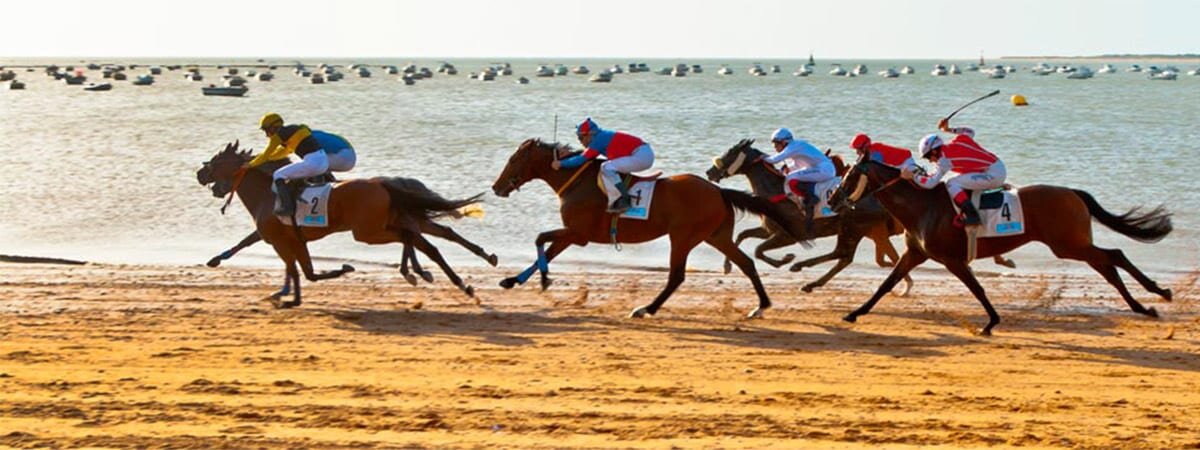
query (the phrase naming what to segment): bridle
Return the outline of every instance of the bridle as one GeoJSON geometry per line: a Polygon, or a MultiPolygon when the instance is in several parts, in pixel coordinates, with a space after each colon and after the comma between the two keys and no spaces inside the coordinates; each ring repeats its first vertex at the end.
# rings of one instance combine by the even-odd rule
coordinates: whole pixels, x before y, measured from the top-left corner
{"type": "MultiPolygon", "coordinates": [[[[865,190],[865,183],[868,179],[860,178],[860,182],[861,188],[855,188],[855,192],[843,198],[843,203],[853,210],[855,204],[863,198],[867,197],[871,197],[893,186],[904,179],[901,175],[896,177],[881,185],[875,189],[865,194],[861,191],[865,190]]],[[[855,165],[852,171],[856,173],[861,177],[866,177],[868,176],[862,168],[865,164],[869,164],[871,161],[864,161],[855,165]]],[[[836,195],[846,184],[842,183],[835,192],[836,195]]]]}
{"type": "MultiPolygon", "coordinates": [[[[737,174],[745,163],[747,158],[747,151],[750,147],[748,146],[741,148],[738,154],[735,158],[733,162],[728,165],[728,167],[723,167],[725,164],[721,157],[713,158],[713,166],[723,171],[725,175],[721,178],[731,177],[737,174]]],[[[765,165],[770,172],[783,176],[774,166],[767,164],[763,158],[760,157],[750,162],[752,164],[761,163],[765,165]]]]}

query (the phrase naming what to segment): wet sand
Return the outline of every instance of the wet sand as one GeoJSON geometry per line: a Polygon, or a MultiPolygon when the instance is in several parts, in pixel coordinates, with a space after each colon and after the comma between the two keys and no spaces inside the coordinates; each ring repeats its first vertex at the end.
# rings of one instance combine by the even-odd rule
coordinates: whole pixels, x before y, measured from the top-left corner
{"type": "Polygon", "coordinates": [[[991,272],[986,263],[977,268],[1004,320],[990,339],[971,334],[986,316],[965,290],[940,270],[920,271],[910,298],[886,297],[874,313],[848,325],[839,318],[864,300],[882,277],[863,273],[840,278],[819,294],[800,294],[798,285],[816,275],[771,272],[764,278],[776,304],[763,321],[741,318],[754,304],[748,281],[739,276],[695,271],[658,316],[643,320],[624,319],[629,310],[651,299],[665,280],[664,272],[560,274],[547,294],[529,285],[508,292],[494,286],[502,271],[480,270],[466,273],[479,291],[478,303],[451,289],[439,273],[435,284],[411,288],[391,269],[370,266],[339,280],[305,285],[306,303],[297,310],[275,310],[258,298],[271,291],[281,274],[275,270],[157,266],[0,264],[0,447],[117,448],[803,448],[1200,448],[1200,286],[1197,273],[1158,280],[1177,289],[1175,303],[1164,303],[1137,289],[1135,295],[1164,316],[1156,320],[1133,315],[1100,277],[991,272]]]}

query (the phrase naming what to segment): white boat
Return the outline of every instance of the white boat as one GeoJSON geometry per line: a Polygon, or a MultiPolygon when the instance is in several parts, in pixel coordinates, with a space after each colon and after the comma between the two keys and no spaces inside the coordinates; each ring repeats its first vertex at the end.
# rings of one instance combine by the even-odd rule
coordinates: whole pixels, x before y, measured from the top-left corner
{"type": "Polygon", "coordinates": [[[133,85],[144,86],[152,85],[155,80],[153,75],[148,74],[142,75],[137,77],[132,83],[133,85]]]}
{"type": "Polygon", "coordinates": [[[992,69],[992,70],[985,71],[989,79],[1004,79],[1006,76],[1006,72],[1002,69],[992,69]]]}
{"type": "Polygon", "coordinates": [[[497,70],[498,75],[507,76],[512,76],[513,72],[511,64],[506,62],[502,64],[498,71],[497,70]]]}
{"type": "Polygon", "coordinates": [[[551,77],[555,76],[554,70],[544,65],[540,65],[535,72],[535,76],[540,77],[551,77]]]}
{"type": "Polygon", "coordinates": [[[1097,72],[1101,74],[1109,74],[1116,73],[1116,68],[1111,64],[1104,64],[1097,72]]]}
{"type": "Polygon", "coordinates": [[[900,74],[893,68],[889,68],[885,70],[877,73],[884,78],[897,78],[900,74]]]}
{"type": "Polygon", "coordinates": [[[580,65],[582,66],[577,66],[572,69],[573,73],[578,74],[590,74],[590,69],[586,66],[584,66],[580,65]]]}
{"type": "Polygon", "coordinates": [[[593,75],[588,81],[593,82],[604,83],[611,82],[613,73],[609,69],[604,69],[593,75]]]}
{"type": "Polygon", "coordinates": [[[562,65],[557,65],[553,73],[557,76],[563,76],[567,75],[569,71],[567,67],[562,65]]]}
{"type": "Polygon", "coordinates": [[[961,74],[961,69],[955,64],[951,64],[949,71],[950,74],[957,75],[961,74]]]}
{"type": "Polygon", "coordinates": [[[805,65],[806,66],[802,66],[792,73],[795,76],[802,77],[806,77],[812,74],[812,70],[809,66],[805,65]]]}
{"type": "Polygon", "coordinates": [[[1200,76],[1200,69],[1195,69],[1188,72],[1186,73],[1190,76],[1200,76]]]}
{"type": "Polygon", "coordinates": [[[1170,70],[1163,70],[1163,71],[1150,75],[1148,79],[1155,80],[1159,80],[1172,81],[1177,79],[1177,72],[1170,70]]]}
{"type": "Polygon", "coordinates": [[[862,64],[858,64],[853,68],[851,72],[856,75],[863,75],[868,73],[868,67],[862,64]]]}
{"type": "Polygon", "coordinates": [[[202,94],[206,96],[226,96],[241,97],[248,91],[248,87],[244,86],[220,86],[210,85],[206,87],[202,87],[202,94]]]}
{"type": "Polygon", "coordinates": [[[829,71],[829,75],[836,76],[845,76],[848,72],[843,68],[839,65],[835,65],[834,68],[829,71]]]}
{"type": "MultiPolygon", "coordinates": [[[[399,79],[406,85],[411,85],[415,84],[415,79],[410,75],[412,74],[405,74],[399,79]]],[[[472,74],[472,78],[474,78],[475,74],[472,74]]]]}
{"type": "Polygon", "coordinates": [[[399,68],[393,65],[389,65],[384,68],[386,73],[391,75],[395,75],[399,73],[399,68]]]}
{"type": "Polygon", "coordinates": [[[931,75],[936,76],[944,76],[948,74],[947,70],[945,66],[937,63],[931,71],[931,75]]]}
{"type": "Polygon", "coordinates": [[[1056,68],[1056,72],[1062,74],[1068,74],[1076,72],[1078,69],[1074,67],[1066,65],[1056,68]]]}
{"type": "Polygon", "coordinates": [[[490,69],[488,69],[481,72],[476,78],[480,81],[494,81],[497,75],[497,72],[490,69]]]}
{"type": "Polygon", "coordinates": [[[203,76],[198,72],[189,72],[184,76],[187,80],[195,82],[201,81],[203,80],[203,76]]]}
{"type": "Polygon", "coordinates": [[[686,76],[689,70],[688,66],[685,64],[677,64],[670,72],[672,76],[678,77],[682,77],[686,76]]]}
{"type": "Polygon", "coordinates": [[[1141,66],[1137,64],[1133,64],[1132,66],[1125,70],[1128,72],[1142,72],[1143,70],[1141,66]]]}
{"type": "Polygon", "coordinates": [[[113,87],[111,83],[104,82],[102,83],[90,83],[82,89],[86,91],[109,91],[113,87]]]}
{"type": "Polygon", "coordinates": [[[520,77],[516,80],[516,84],[523,85],[529,84],[530,80],[523,76],[521,77],[520,77]]]}
{"type": "Polygon", "coordinates": [[[747,70],[748,73],[755,76],[764,76],[767,74],[765,69],[759,64],[755,63],[747,70]]]}
{"type": "Polygon", "coordinates": [[[981,70],[980,66],[974,63],[970,63],[965,66],[965,70],[969,72],[976,72],[981,70]]]}
{"type": "MultiPolygon", "coordinates": [[[[606,70],[608,70],[613,74],[621,74],[625,72],[621,65],[617,64],[615,64],[610,68],[606,70]]],[[[647,70],[648,72],[648,68],[647,66],[647,70]]]]}
{"type": "Polygon", "coordinates": [[[906,65],[902,69],[901,67],[900,73],[903,74],[913,74],[915,73],[915,69],[911,66],[906,65]]]}
{"type": "Polygon", "coordinates": [[[781,71],[781,67],[778,65],[772,65],[771,68],[771,73],[780,73],[781,71]]]}
{"type": "Polygon", "coordinates": [[[718,70],[717,74],[724,75],[733,75],[734,71],[730,68],[726,66],[721,66],[718,70]]]}
{"type": "Polygon", "coordinates": [[[1085,67],[1073,68],[1072,72],[1067,75],[1067,79],[1089,79],[1093,77],[1094,73],[1088,67],[1084,66],[1085,67]]]}

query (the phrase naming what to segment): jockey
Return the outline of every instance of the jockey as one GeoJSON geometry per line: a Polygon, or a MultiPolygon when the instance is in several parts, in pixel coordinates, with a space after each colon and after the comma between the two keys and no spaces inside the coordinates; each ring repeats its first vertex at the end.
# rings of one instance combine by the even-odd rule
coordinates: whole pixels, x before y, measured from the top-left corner
{"type": "Polygon", "coordinates": [[[294,214],[295,202],[291,190],[287,187],[288,181],[323,175],[331,171],[341,172],[351,170],[356,164],[356,154],[348,141],[340,136],[322,131],[309,129],[306,125],[284,125],[282,117],[275,113],[267,113],[260,121],[260,128],[270,140],[265,150],[245,165],[250,169],[267,162],[284,159],[293,153],[301,157],[301,161],[292,163],[278,169],[273,174],[274,184],[273,189],[280,200],[274,213],[278,215],[289,216],[294,214]]]}
{"type": "Polygon", "coordinates": [[[786,161],[784,190],[798,205],[803,204],[811,221],[815,205],[820,202],[814,189],[816,184],[836,177],[833,161],[816,147],[803,140],[795,139],[789,129],[781,128],[773,133],[771,140],[778,154],[764,157],[763,161],[772,165],[786,161]]]}
{"type": "Polygon", "coordinates": [[[908,149],[896,147],[881,143],[874,142],[865,134],[860,133],[855,136],[850,143],[850,147],[856,151],[861,159],[864,155],[869,155],[867,160],[879,162],[890,167],[899,169],[903,171],[912,171],[917,167],[912,157],[912,152],[908,149]]]}
{"type": "Polygon", "coordinates": [[[1006,177],[1006,170],[1004,164],[997,156],[983,148],[973,140],[974,131],[966,127],[950,128],[947,119],[942,119],[938,125],[939,129],[956,136],[946,144],[938,134],[930,134],[920,141],[919,147],[922,157],[937,164],[934,173],[929,175],[916,175],[912,180],[919,186],[926,189],[933,189],[948,171],[959,174],[945,181],[953,202],[961,209],[963,214],[955,219],[955,224],[971,226],[981,224],[979,213],[964,190],[985,190],[998,188],[1004,185],[1006,177]]]}
{"type": "Polygon", "coordinates": [[[601,176],[605,184],[609,199],[608,213],[623,213],[632,206],[628,190],[621,179],[621,175],[647,170],[654,164],[654,153],[650,146],[638,137],[622,132],[602,129],[589,117],[577,126],[577,136],[580,142],[586,149],[583,153],[563,160],[555,160],[551,166],[556,170],[563,168],[569,169],[579,167],[586,161],[603,155],[608,159],[600,165],[601,176]]]}

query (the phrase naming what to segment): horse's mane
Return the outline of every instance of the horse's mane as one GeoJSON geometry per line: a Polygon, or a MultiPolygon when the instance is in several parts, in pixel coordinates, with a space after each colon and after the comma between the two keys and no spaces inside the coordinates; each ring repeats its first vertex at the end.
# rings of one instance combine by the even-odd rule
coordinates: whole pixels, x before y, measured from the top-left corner
{"type": "Polygon", "coordinates": [[[557,150],[566,150],[569,152],[567,157],[575,156],[583,152],[582,150],[574,150],[570,144],[568,144],[555,141],[554,142],[544,141],[540,138],[532,138],[526,141],[527,143],[531,143],[539,148],[550,150],[552,149],[557,150]]]}
{"type": "MultiPolygon", "coordinates": [[[[239,150],[240,140],[235,142],[226,144],[225,148],[220,152],[218,156],[222,156],[229,154],[235,156],[245,162],[252,160],[256,156],[252,149],[239,150]]],[[[273,174],[276,170],[290,163],[290,159],[285,158],[266,162],[260,165],[255,167],[255,169],[269,175],[273,174]]]]}

